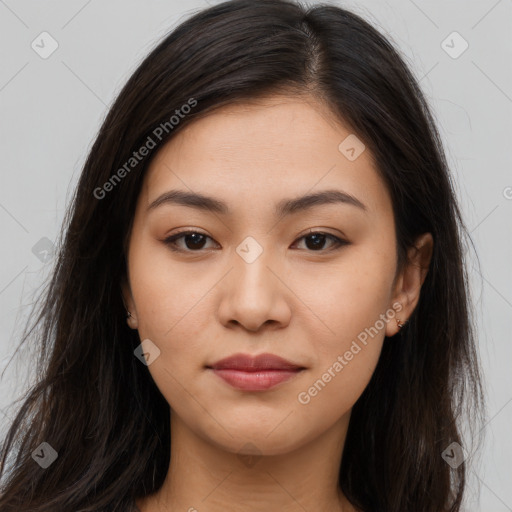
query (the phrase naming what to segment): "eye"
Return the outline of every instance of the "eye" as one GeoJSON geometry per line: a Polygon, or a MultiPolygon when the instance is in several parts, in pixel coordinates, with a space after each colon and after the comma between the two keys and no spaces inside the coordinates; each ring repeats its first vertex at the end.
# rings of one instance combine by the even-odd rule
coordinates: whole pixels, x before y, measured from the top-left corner
{"type": "Polygon", "coordinates": [[[204,248],[204,243],[206,239],[210,237],[202,233],[194,231],[183,231],[169,237],[164,240],[165,244],[168,245],[171,250],[179,252],[196,252],[204,248]],[[187,248],[193,250],[188,250],[178,246],[177,241],[183,239],[184,239],[187,248]]]}
{"type": "MultiPolygon", "coordinates": [[[[204,248],[207,239],[214,240],[210,237],[200,232],[188,230],[177,233],[165,239],[164,242],[171,250],[179,252],[198,252],[204,248]],[[185,248],[179,246],[178,241],[183,240],[185,244],[185,248]]],[[[309,240],[306,245],[311,252],[320,252],[325,251],[324,247],[326,240],[330,240],[332,245],[330,250],[334,250],[342,246],[349,245],[349,242],[331,234],[320,231],[312,231],[297,240],[309,240]]]]}
{"type": "Polygon", "coordinates": [[[297,240],[306,240],[306,246],[314,252],[325,251],[324,247],[326,240],[330,240],[332,244],[330,250],[334,250],[350,243],[334,235],[320,231],[312,231],[297,240]],[[311,241],[308,243],[307,241],[311,241]]]}

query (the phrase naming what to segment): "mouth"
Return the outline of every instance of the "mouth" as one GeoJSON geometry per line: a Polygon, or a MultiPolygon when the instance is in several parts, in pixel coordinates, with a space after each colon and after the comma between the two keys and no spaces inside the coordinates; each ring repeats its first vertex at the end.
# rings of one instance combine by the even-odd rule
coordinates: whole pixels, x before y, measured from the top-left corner
{"type": "Polygon", "coordinates": [[[262,391],[267,390],[291,379],[303,371],[305,367],[298,365],[280,357],[272,354],[262,354],[255,357],[247,354],[236,354],[205,367],[233,387],[241,390],[250,391],[262,391]]]}

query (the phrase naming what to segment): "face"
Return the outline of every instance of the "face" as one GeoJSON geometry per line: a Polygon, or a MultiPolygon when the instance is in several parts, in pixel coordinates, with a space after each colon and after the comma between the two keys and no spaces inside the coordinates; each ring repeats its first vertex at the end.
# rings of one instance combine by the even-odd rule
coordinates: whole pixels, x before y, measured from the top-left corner
{"type": "Polygon", "coordinates": [[[397,260],[395,231],[391,199],[368,151],[349,138],[351,131],[314,100],[273,96],[264,101],[228,106],[186,127],[159,151],[149,167],[139,196],[128,251],[128,279],[123,288],[124,301],[132,315],[129,325],[161,352],[147,368],[171,408],[171,416],[177,416],[194,434],[234,453],[247,443],[253,443],[264,454],[281,454],[306,444],[348,417],[376,367],[385,335],[395,335],[401,296],[395,278],[397,260]],[[252,376],[234,369],[221,371],[212,369],[217,361],[235,354],[279,356],[301,369],[296,371],[270,370],[252,376]],[[211,209],[161,197],[172,191],[209,196],[224,207],[211,209]],[[331,190],[327,198],[293,204],[298,198],[331,190]],[[235,386],[220,375],[235,378],[235,386]]]}

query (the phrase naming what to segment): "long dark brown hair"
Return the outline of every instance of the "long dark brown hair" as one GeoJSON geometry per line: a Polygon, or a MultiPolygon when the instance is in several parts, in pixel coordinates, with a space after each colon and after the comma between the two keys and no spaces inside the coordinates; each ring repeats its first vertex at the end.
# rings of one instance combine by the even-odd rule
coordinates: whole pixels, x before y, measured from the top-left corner
{"type": "Polygon", "coordinates": [[[365,512],[459,512],[467,479],[467,461],[454,468],[443,459],[443,451],[454,442],[467,449],[460,426],[468,411],[470,428],[486,417],[465,260],[469,237],[459,209],[439,133],[418,82],[390,41],[361,17],[342,8],[326,5],[303,6],[290,0],[231,0],[196,13],[168,34],[141,63],[112,104],[89,153],[62,227],[54,271],[21,341],[34,344],[39,354],[32,387],[24,398],[2,444],[0,511],[5,512],[128,511],[136,498],[153,493],[162,485],[170,463],[169,405],[133,351],[142,340],[127,326],[120,285],[126,274],[125,248],[145,171],[160,147],[188,124],[222,106],[282,91],[292,95],[310,94],[320,100],[361,139],[374,156],[393,202],[397,240],[397,268],[404,264],[406,252],[418,235],[430,231],[434,240],[432,260],[417,307],[397,339],[385,339],[380,359],[368,387],[354,405],[339,473],[339,486],[351,502],[365,512]],[[45,441],[59,456],[46,470],[36,463],[32,453],[45,441]],[[138,150],[151,147],[143,158],[138,150]]]}

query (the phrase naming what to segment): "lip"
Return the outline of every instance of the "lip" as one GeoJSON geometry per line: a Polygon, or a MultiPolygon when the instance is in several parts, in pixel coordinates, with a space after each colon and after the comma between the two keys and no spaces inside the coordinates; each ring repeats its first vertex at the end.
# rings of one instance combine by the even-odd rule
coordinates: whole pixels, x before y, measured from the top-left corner
{"type": "Polygon", "coordinates": [[[218,361],[212,365],[207,367],[216,375],[232,386],[239,389],[249,391],[261,391],[269,389],[292,378],[305,369],[305,368],[273,354],[265,353],[257,356],[252,356],[248,354],[236,354],[218,361]]]}

